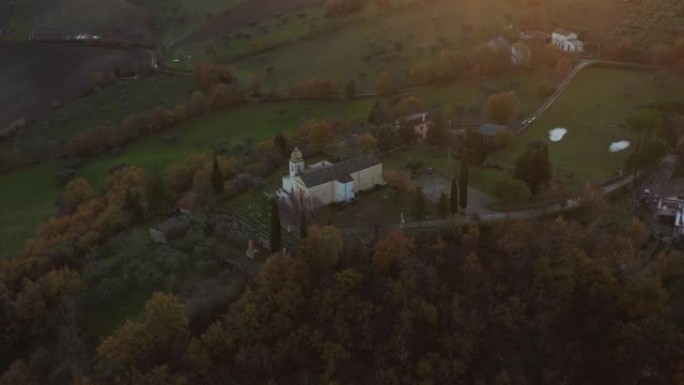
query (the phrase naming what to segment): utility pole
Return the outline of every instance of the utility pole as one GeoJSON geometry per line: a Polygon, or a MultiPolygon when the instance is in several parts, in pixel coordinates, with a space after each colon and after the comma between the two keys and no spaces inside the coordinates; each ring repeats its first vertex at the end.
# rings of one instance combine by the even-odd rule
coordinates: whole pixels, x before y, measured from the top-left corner
{"type": "Polygon", "coordinates": [[[598,50],[597,55],[597,61],[600,61],[601,52],[602,46],[602,42],[599,42],[598,50]]]}

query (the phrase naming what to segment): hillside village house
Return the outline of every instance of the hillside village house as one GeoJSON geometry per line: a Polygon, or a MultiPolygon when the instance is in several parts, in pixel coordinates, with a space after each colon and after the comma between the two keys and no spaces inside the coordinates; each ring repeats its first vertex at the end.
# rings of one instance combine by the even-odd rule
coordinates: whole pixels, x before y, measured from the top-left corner
{"type": "Polygon", "coordinates": [[[315,164],[307,169],[300,149],[294,149],[289,162],[289,175],[282,177],[282,188],[278,195],[283,196],[289,195],[306,203],[310,209],[319,205],[325,206],[334,203],[348,202],[354,198],[357,193],[375,188],[376,186],[385,184],[383,177],[383,165],[376,155],[371,154],[352,159],[335,164],[326,161],[315,164]]]}
{"type": "Polygon", "coordinates": [[[511,44],[502,36],[498,36],[488,41],[486,45],[492,50],[509,50],[511,46],[511,44]]]}
{"type": "Polygon", "coordinates": [[[395,122],[396,130],[400,128],[402,123],[407,124],[413,127],[415,134],[419,141],[423,140],[427,137],[427,133],[432,125],[432,122],[428,119],[428,115],[425,111],[407,116],[395,122]]]}
{"type": "Polygon", "coordinates": [[[167,244],[171,241],[184,237],[188,230],[189,226],[189,222],[187,219],[180,217],[171,217],[162,223],[157,225],[150,229],[150,235],[153,242],[159,244],[167,244]]]}
{"type": "Polygon", "coordinates": [[[579,40],[577,34],[573,32],[560,28],[553,31],[552,36],[552,40],[553,44],[561,50],[567,52],[584,52],[584,46],[583,42],[579,40]]]}
{"type": "Polygon", "coordinates": [[[684,235],[684,199],[677,197],[670,197],[668,198],[663,198],[658,201],[657,212],[659,217],[664,218],[669,218],[674,220],[673,236],[680,237],[684,235]]]}
{"type": "Polygon", "coordinates": [[[531,61],[532,52],[530,46],[524,42],[520,41],[522,42],[517,42],[511,46],[511,55],[513,64],[520,66],[530,65],[531,61]]]}

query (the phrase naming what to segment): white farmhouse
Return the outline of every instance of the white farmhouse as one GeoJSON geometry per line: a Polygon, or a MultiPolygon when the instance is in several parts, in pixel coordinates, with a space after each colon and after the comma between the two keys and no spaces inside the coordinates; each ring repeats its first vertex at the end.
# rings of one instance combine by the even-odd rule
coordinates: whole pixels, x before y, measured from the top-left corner
{"type": "Polygon", "coordinates": [[[560,28],[553,31],[552,36],[552,43],[561,50],[567,52],[584,52],[584,46],[583,42],[579,40],[577,34],[573,32],[560,28]]]}
{"type": "Polygon", "coordinates": [[[376,155],[371,154],[334,164],[327,162],[321,162],[307,169],[300,149],[295,149],[291,156],[289,164],[289,175],[282,177],[282,193],[288,194],[307,203],[311,207],[349,201],[353,199],[358,192],[369,190],[385,183],[383,177],[383,165],[376,155]]]}
{"type": "Polygon", "coordinates": [[[416,137],[419,141],[426,140],[427,134],[433,123],[429,120],[427,112],[420,112],[404,117],[399,120],[395,121],[395,125],[397,130],[401,127],[402,123],[413,127],[416,137]]]}

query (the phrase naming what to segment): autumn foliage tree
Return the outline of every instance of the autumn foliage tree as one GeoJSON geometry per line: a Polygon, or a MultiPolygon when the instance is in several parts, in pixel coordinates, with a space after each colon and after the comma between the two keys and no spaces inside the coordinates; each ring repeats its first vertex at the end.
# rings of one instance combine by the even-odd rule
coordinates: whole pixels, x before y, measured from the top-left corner
{"type": "Polygon", "coordinates": [[[330,121],[316,120],[308,120],[301,125],[299,131],[300,137],[306,138],[311,148],[317,151],[320,151],[334,139],[335,133],[334,127],[330,121]]]}
{"type": "Polygon", "coordinates": [[[180,344],[187,342],[188,332],[188,321],[183,304],[174,296],[158,292],[146,303],[144,319],[140,321],[128,321],[102,342],[97,349],[98,368],[104,373],[111,369],[122,372],[132,369],[142,369],[150,367],[153,363],[162,361],[171,358],[176,347],[180,344]]]}
{"type": "Polygon", "coordinates": [[[515,169],[513,175],[514,178],[525,182],[533,194],[536,194],[542,186],[547,185],[551,180],[552,174],[551,165],[549,160],[548,145],[540,141],[532,141],[528,146],[524,153],[519,156],[515,163],[515,169]]]}
{"type": "Polygon", "coordinates": [[[357,145],[359,149],[362,153],[366,153],[371,152],[375,150],[377,146],[377,140],[372,134],[368,133],[364,133],[357,138],[357,145]]]}
{"type": "Polygon", "coordinates": [[[299,98],[306,99],[328,99],[338,97],[342,94],[343,81],[339,78],[323,79],[317,79],[315,78],[304,81],[298,83],[293,86],[292,91],[293,95],[299,98]]]}
{"type": "Polygon", "coordinates": [[[396,92],[399,88],[398,84],[392,75],[389,71],[386,70],[381,73],[376,86],[376,90],[379,95],[384,96],[390,95],[396,92]]]}
{"type": "Polygon", "coordinates": [[[82,178],[76,178],[69,182],[66,186],[62,195],[62,202],[69,210],[73,210],[79,205],[95,197],[96,195],[94,190],[88,181],[82,178]]]}
{"type": "Polygon", "coordinates": [[[234,82],[234,77],[233,70],[231,67],[212,62],[199,62],[195,68],[195,76],[198,86],[204,90],[208,90],[217,84],[222,83],[230,84],[234,82]]]}
{"type": "Polygon", "coordinates": [[[394,113],[396,117],[403,117],[411,115],[417,113],[424,112],[424,104],[422,100],[413,95],[400,99],[394,107],[394,113]]]}
{"type": "Polygon", "coordinates": [[[518,116],[520,102],[514,90],[505,92],[494,94],[489,97],[486,106],[486,110],[489,117],[497,123],[508,123],[514,121],[518,116]]]}

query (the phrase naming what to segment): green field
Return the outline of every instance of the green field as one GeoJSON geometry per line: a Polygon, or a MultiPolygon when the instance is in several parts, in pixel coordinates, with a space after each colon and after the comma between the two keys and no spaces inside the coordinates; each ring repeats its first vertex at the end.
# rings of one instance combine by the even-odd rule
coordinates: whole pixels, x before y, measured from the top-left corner
{"type": "Polygon", "coordinates": [[[186,0],[128,0],[129,2],[143,7],[156,16],[156,27],[163,31],[163,41],[164,45],[170,45],[184,38],[199,28],[206,22],[210,15],[217,15],[246,0],[198,0],[194,1],[186,0]]]}
{"type": "MultiPolygon", "coordinates": [[[[576,186],[582,186],[586,183],[600,183],[610,178],[621,168],[630,150],[610,155],[607,150],[610,143],[619,140],[634,140],[636,134],[621,126],[626,116],[641,105],[660,100],[684,100],[684,95],[680,92],[684,79],[674,77],[661,86],[651,81],[651,73],[628,70],[603,68],[586,68],[574,81],[556,103],[518,138],[513,148],[493,155],[491,159],[509,168],[528,142],[534,139],[547,139],[547,131],[556,127],[568,128],[568,134],[561,142],[549,144],[555,179],[576,186]]],[[[374,100],[357,100],[350,102],[287,102],[243,105],[229,110],[213,112],[182,124],[166,132],[145,138],[116,155],[106,155],[86,163],[78,173],[99,188],[103,188],[108,170],[118,164],[125,163],[151,169],[162,169],[185,158],[192,152],[213,150],[219,148],[229,149],[250,139],[261,140],[271,137],[278,131],[295,131],[302,121],[309,118],[339,117],[349,120],[364,121],[374,100]]],[[[50,163],[0,176],[0,188],[3,192],[3,204],[0,208],[0,217],[13,225],[2,228],[0,241],[6,254],[15,251],[35,230],[37,223],[51,213],[58,194],[56,175],[60,168],[58,164],[50,163]]],[[[447,175],[457,164],[455,160],[448,164],[446,150],[442,153],[426,148],[399,152],[386,158],[387,168],[403,168],[408,160],[415,158],[447,175]]],[[[456,85],[452,88],[420,90],[416,93],[429,101],[439,101],[455,105],[471,99],[458,93],[456,85]]],[[[492,191],[493,184],[504,173],[489,169],[473,171],[470,185],[485,192],[492,191]]],[[[524,109],[532,109],[535,102],[531,95],[522,98],[524,109]]]]}
{"type": "Polygon", "coordinates": [[[412,92],[428,105],[437,103],[442,104],[444,111],[450,111],[455,107],[484,108],[490,94],[505,91],[514,90],[520,101],[519,113],[522,118],[531,115],[546,101],[546,97],[539,95],[537,84],[542,80],[548,80],[552,85],[556,80],[552,70],[541,68],[536,70],[508,78],[504,77],[486,80],[467,79],[443,85],[418,88],[412,92]]]}
{"type": "Polygon", "coordinates": [[[54,211],[54,203],[59,193],[56,175],[60,166],[56,164],[43,164],[16,172],[0,175],[0,190],[2,194],[0,201],[0,220],[3,225],[0,228],[0,257],[7,257],[18,249],[24,241],[33,236],[40,221],[51,215],[54,211]]]}
{"type": "Polygon", "coordinates": [[[439,7],[430,5],[397,10],[388,15],[374,13],[367,16],[365,21],[353,24],[334,33],[283,47],[272,51],[260,58],[250,57],[237,62],[238,67],[252,73],[265,76],[267,83],[282,85],[314,77],[328,77],[337,76],[348,79],[354,79],[367,88],[375,83],[378,73],[387,68],[401,72],[417,61],[432,56],[435,50],[445,47],[462,48],[461,31],[464,24],[474,25],[474,35],[481,40],[498,32],[505,23],[505,16],[511,9],[510,2],[502,0],[483,0],[476,2],[459,2],[439,3],[439,7]],[[273,73],[267,76],[266,69],[269,65],[274,67],[273,73]]]}
{"type": "MultiPolygon", "coordinates": [[[[79,172],[79,176],[86,177],[96,188],[104,188],[108,170],[118,164],[125,163],[150,169],[163,169],[186,158],[191,152],[210,151],[218,146],[229,149],[236,144],[251,138],[258,141],[273,137],[278,132],[296,131],[304,120],[311,118],[328,118],[339,117],[349,120],[364,120],[372,105],[373,100],[358,100],[351,102],[294,102],[244,105],[227,110],[213,112],[186,122],[166,132],[148,137],[128,147],[118,155],[106,155],[88,162],[79,172]],[[177,138],[173,144],[167,144],[170,134],[177,138]]],[[[0,242],[3,252],[9,254],[15,252],[35,231],[37,224],[53,211],[53,205],[59,194],[56,175],[60,168],[60,164],[50,163],[24,169],[0,176],[0,190],[4,194],[0,211],[0,220],[12,226],[3,226],[0,235],[0,242]]]]}
{"type": "Polygon", "coordinates": [[[195,89],[195,79],[190,76],[157,75],[152,77],[140,77],[132,80],[120,81],[108,86],[94,94],[83,97],[52,111],[48,116],[31,124],[13,141],[7,141],[0,143],[0,149],[7,148],[13,145],[20,147],[35,145],[38,141],[59,142],[98,125],[115,125],[120,123],[128,116],[135,113],[145,113],[160,105],[172,108],[176,105],[187,101],[191,92],[195,89]]]}
{"type": "MultiPolygon", "coordinates": [[[[450,158],[448,149],[439,149],[425,145],[405,150],[398,151],[382,158],[385,169],[398,169],[405,170],[408,162],[415,160],[422,162],[422,171],[431,168],[446,177],[450,177],[454,175],[458,176],[460,163],[453,154],[450,158]]],[[[495,182],[501,178],[505,177],[504,173],[495,169],[479,168],[472,168],[469,174],[469,186],[481,191],[488,193],[492,193],[495,182]]]]}
{"type": "Polygon", "coordinates": [[[588,183],[599,184],[613,177],[622,167],[631,150],[610,154],[607,149],[612,142],[623,140],[636,141],[637,135],[624,126],[625,119],[630,113],[647,104],[658,101],[676,100],[684,101],[684,94],[680,91],[684,85],[684,77],[672,77],[661,86],[652,80],[652,73],[623,69],[591,67],[584,69],[573,81],[553,106],[552,106],[518,137],[512,149],[493,155],[491,159],[511,167],[517,156],[521,154],[530,140],[548,140],[548,131],[556,127],[565,128],[569,131],[561,142],[549,143],[550,156],[555,179],[576,187],[581,187],[588,183]]]}
{"type": "Polygon", "coordinates": [[[194,68],[195,63],[207,60],[205,49],[207,43],[212,44],[216,52],[216,56],[220,61],[229,62],[238,57],[254,54],[282,45],[293,42],[311,34],[323,23],[329,23],[326,19],[321,20],[323,13],[323,7],[314,7],[306,11],[306,18],[302,19],[296,16],[301,12],[294,12],[269,19],[257,24],[240,29],[237,33],[226,33],[222,36],[216,36],[208,41],[191,41],[181,46],[175,46],[169,53],[167,63],[170,67],[181,69],[190,69],[194,68]],[[250,38],[240,37],[244,35],[250,38]]]}

